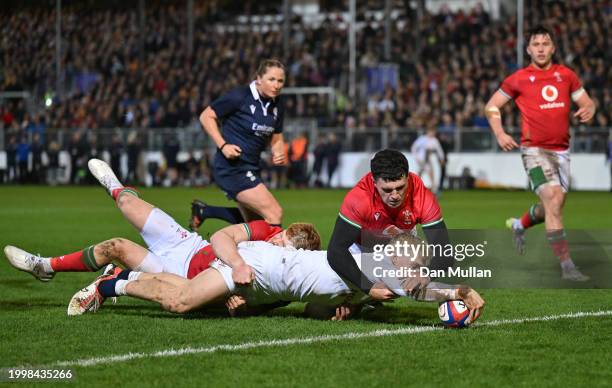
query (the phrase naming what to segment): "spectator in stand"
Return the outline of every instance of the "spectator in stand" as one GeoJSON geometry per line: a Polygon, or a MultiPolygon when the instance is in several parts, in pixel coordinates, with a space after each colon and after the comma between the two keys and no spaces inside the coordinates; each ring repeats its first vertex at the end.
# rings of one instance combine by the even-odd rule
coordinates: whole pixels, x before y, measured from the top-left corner
{"type": "Polygon", "coordinates": [[[178,178],[178,165],[177,160],[178,154],[180,150],[180,145],[175,133],[171,133],[166,134],[164,144],[162,148],[163,155],[165,160],[166,168],[166,177],[170,185],[176,185],[178,178]]]}
{"type": "Polygon", "coordinates": [[[111,138],[111,143],[109,147],[108,151],[110,155],[110,163],[111,169],[118,175],[119,180],[123,181],[123,175],[121,165],[121,156],[123,155],[124,149],[120,134],[114,133],[111,138]]]}
{"type": "Polygon", "coordinates": [[[16,181],[18,177],[17,160],[17,147],[18,149],[17,137],[14,135],[10,135],[6,148],[7,168],[6,175],[7,173],[7,182],[12,183],[16,181]]]}
{"type": "Polygon", "coordinates": [[[325,136],[319,134],[317,138],[317,143],[313,151],[314,160],[312,176],[311,178],[315,187],[323,187],[323,183],[321,179],[321,175],[323,164],[325,160],[327,144],[325,136]]]}
{"type": "Polygon", "coordinates": [[[127,142],[127,147],[128,169],[127,177],[126,181],[132,184],[136,184],[140,182],[138,174],[138,167],[140,158],[141,150],[141,146],[138,139],[138,132],[134,130],[129,134],[127,142]]]}
{"type": "Polygon", "coordinates": [[[31,182],[35,184],[39,184],[44,183],[44,177],[45,173],[44,168],[42,161],[42,155],[44,151],[44,144],[42,143],[41,136],[37,131],[33,135],[31,145],[32,165],[31,178],[31,182]]]}
{"type": "Polygon", "coordinates": [[[290,163],[290,168],[289,179],[299,188],[303,188],[307,186],[308,182],[308,176],[307,172],[308,166],[308,152],[309,142],[306,133],[302,132],[295,138],[291,141],[289,149],[288,156],[290,163]]]}
{"type": "Polygon", "coordinates": [[[17,155],[17,173],[18,179],[21,184],[27,183],[29,176],[28,165],[30,150],[30,144],[28,143],[26,135],[22,134],[20,138],[20,141],[17,145],[16,153],[17,155]]]}
{"type": "Polygon", "coordinates": [[[340,153],[342,147],[340,143],[337,138],[336,134],[332,132],[328,136],[328,140],[325,154],[325,158],[327,162],[327,172],[328,174],[327,187],[332,187],[332,179],[336,171],[339,164],[340,153]]]}
{"type": "Polygon", "coordinates": [[[59,175],[60,171],[59,158],[60,146],[56,141],[52,141],[49,145],[47,152],[48,161],[47,172],[47,184],[54,186],[59,183],[59,175]]]}

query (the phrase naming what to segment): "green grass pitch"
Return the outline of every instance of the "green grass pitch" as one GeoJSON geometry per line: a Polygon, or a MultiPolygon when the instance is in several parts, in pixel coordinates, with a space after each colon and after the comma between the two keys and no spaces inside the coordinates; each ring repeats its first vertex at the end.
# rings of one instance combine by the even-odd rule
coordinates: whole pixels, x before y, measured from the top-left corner
{"type": "MultiPolygon", "coordinates": [[[[114,307],[108,302],[98,313],[71,318],[66,316],[67,302],[74,292],[91,281],[93,274],[59,274],[48,285],[35,281],[30,275],[13,270],[3,258],[0,263],[0,368],[28,365],[59,368],[58,361],[93,360],[91,365],[63,366],[74,369],[76,377],[71,383],[80,386],[382,386],[386,387],[403,386],[608,386],[612,376],[609,360],[609,346],[612,342],[612,315],[544,318],[563,314],[612,310],[612,291],[608,289],[486,289],[481,292],[488,303],[478,326],[464,330],[438,330],[437,305],[400,300],[352,321],[333,323],[302,318],[300,304],[293,304],[266,316],[241,319],[226,319],[221,311],[180,316],[164,312],[155,304],[123,298],[114,307]],[[186,354],[160,354],[155,352],[187,348],[196,350],[186,354]],[[129,361],[94,359],[131,354],[129,361]],[[531,317],[538,320],[520,323],[508,320],[531,317]]],[[[68,253],[111,237],[125,237],[140,242],[140,236],[126,223],[100,187],[23,187],[1,186],[0,191],[0,243],[15,245],[47,256],[68,253]]],[[[520,214],[536,197],[526,192],[474,192],[444,192],[441,203],[448,228],[502,228],[506,216],[520,214]]],[[[285,222],[308,221],[315,223],[327,244],[345,190],[277,191],[275,192],[285,210],[285,222]]],[[[612,229],[610,193],[569,193],[564,219],[567,228],[612,229]]],[[[142,196],[187,225],[190,201],[197,197],[215,204],[228,204],[218,189],[142,189],[142,196]]],[[[208,220],[202,232],[204,237],[224,224],[208,220]]]]}

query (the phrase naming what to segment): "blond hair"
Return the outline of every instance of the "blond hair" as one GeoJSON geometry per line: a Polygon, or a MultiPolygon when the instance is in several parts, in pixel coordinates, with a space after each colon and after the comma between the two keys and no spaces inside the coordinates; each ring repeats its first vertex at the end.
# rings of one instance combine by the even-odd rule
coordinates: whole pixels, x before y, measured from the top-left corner
{"type": "Polygon", "coordinates": [[[293,223],[286,229],[286,235],[296,249],[316,250],[320,250],[321,246],[321,239],[319,234],[313,224],[307,223],[293,223]]]}

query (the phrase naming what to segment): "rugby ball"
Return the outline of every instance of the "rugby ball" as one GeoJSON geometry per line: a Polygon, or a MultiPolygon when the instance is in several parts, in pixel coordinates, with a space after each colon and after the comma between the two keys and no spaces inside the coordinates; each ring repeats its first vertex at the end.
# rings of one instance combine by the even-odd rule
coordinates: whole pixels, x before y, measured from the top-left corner
{"type": "Polygon", "coordinates": [[[465,327],[469,325],[469,322],[466,322],[470,314],[470,311],[462,300],[449,300],[440,304],[438,310],[439,317],[443,323],[446,327],[459,328],[465,327]]]}

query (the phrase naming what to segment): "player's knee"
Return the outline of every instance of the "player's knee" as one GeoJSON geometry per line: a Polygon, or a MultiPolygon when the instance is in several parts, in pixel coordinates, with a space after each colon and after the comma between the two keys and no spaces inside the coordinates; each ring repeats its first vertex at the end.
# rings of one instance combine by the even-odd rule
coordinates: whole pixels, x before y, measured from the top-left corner
{"type": "Polygon", "coordinates": [[[136,197],[132,195],[120,195],[117,199],[117,206],[121,209],[128,207],[131,205],[136,197]]]}
{"type": "Polygon", "coordinates": [[[96,245],[94,248],[94,254],[99,257],[101,256],[109,259],[110,260],[121,260],[125,255],[127,240],[120,238],[113,238],[96,245]]]}
{"type": "Polygon", "coordinates": [[[181,313],[186,313],[191,311],[198,307],[188,288],[186,287],[180,287],[177,292],[177,296],[174,305],[174,311],[172,312],[183,314],[181,313]]]}

